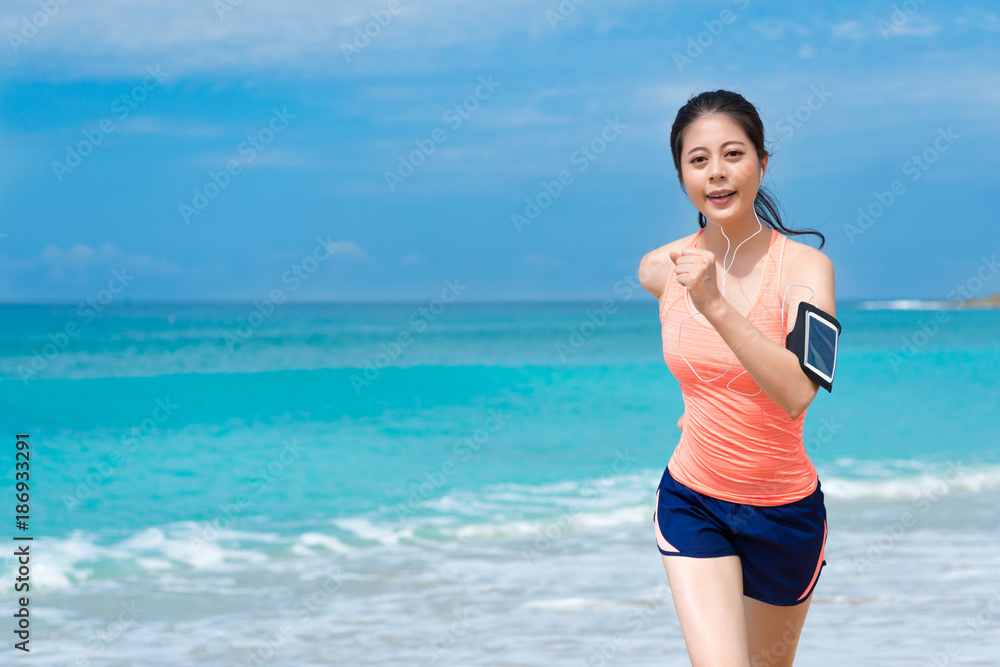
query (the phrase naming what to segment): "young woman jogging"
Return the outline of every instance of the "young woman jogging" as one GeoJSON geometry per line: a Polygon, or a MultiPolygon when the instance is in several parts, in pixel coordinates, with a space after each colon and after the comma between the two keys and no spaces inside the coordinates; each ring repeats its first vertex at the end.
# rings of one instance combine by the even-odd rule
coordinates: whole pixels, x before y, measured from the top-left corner
{"type": "Polygon", "coordinates": [[[834,365],[825,370],[812,351],[794,351],[786,343],[789,332],[800,333],[807,322],[836,328],[833,265],[821,251],[789,239],[788,235],[820,232],[787,230],[773,201],[761,188],[769,164],[762,123],[756,109],[739,94],[722,90],[695,95],[678,111],[670,136],[672,156],[683,189],[697,211],[700,230],[644,255],[639,272],[642,285],[658,299],[665,361],[681,387],[685,409],[678,422],[681,437],[659,483],[653,520],[656,543],[661,553],[691,663],[696,667],[792,666],[802,626],[822,567],[827,530],[824,501],[817,473],[805,451],[802,435],[804,415],[822,383],[830,390],[834,365]]]}

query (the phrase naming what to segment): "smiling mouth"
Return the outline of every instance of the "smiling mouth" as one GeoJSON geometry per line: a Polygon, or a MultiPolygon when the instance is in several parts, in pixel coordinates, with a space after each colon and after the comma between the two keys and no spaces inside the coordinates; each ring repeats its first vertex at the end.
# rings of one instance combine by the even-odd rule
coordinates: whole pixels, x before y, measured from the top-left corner
{"type": "Polygon", "coordinates": [[[716,195],[708,195],[708,198],[717,199],[725,198],[735,194],[736,191],[732,191],[727,193],[716,195]]]}

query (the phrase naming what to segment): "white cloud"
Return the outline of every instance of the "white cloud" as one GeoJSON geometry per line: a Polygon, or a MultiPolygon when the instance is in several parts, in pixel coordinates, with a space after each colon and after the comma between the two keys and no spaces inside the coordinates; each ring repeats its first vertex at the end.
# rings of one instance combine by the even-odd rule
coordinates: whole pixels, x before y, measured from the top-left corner
{"type": "MultiPolygon", "coordinates": [[[[987,32],[1000,32],[1000,18],[997,14],[990,12],[984,12],[973,20],[974,27],[987,32]]],[[[962,17],[955,20],[956,24],[964,25],[966,20],[962,17]]]]}
{"type": "Polygon", "coordinates": [[[669,128],[679,108],[683,106],[689,98],[701,92],[704,88],[695,82],[678,82],[662,80],[644,84],[640,83],[633,94],[632,107],[643,111],[653,116],[661,118],[666,125],[667,135],[669,137],[669,128]]]}
{"type": "Polygon", "coordinates": [[[561,125],[575,122],[577,119],[573,116],[565,114],[556,114],[548,113],[532,107],[512,108],[485,111],[478,123],[484,127],[516,127],[561,125]]]}
{"type": "Polygon", "coordinates": [[[330,248],[331,252],[335,255],[342,257],[350,257],[369,261],[373,261],[369,255],[355,242],[347,240],[341,240],[333,243],[330,248]]]}
{"type": "Polygon", "coordinates": [[[461,44],[481,46],[494,42],[512,32],[528,34],[545,25],[544,8],[532,0],[509,0],[504,3],[481,3],[471,0],[401,1],[401,11],[393,15],[386,9],[388,0],[341,0],[325,4],[310,0],[286,0],[280,3],[244,2],[220,14],[211,0],[171,4],[154,0],[100,0],[66,3],[40,27],[22,28],[40,10],[34,1],[4,2],[0,11],[0,34],[17,36],[18,46],[0,49],[0,62],[23,68],[28,60],[57,78],[128,75],[147,65],[160,63],[180,77],[219,70],[252,71],[294,68],[315,73],[350,72],[369,65],[378,53],[420,49],[424,51],[461,44]],[[348,63],[342,45],[351,44],[360,33],[359,46],[348,63]]]}
{"type": "Polygon", "coordinates": [[[38,257],[38,261],[19,262],[20,268],[25,270],[40,267],[44,269],[49,280],[56,282],[75,282],[86,279],[96,272],[103,273],[126,268],[137,273],[164,275],[174,274],[179,271],[178,265],[165,259],[158,258],[147,252],[127,253],[113,243],[103,243],[98,249],[86,244],[77,244],[65,249],[55,245],[50,245],[43,248],[38,257]]]}
{"type": "Polygon", "coordinates": [[[873,35],[870,29],[857,21],[844,21],[838,23],[830,24],[830,30],[834,37],[842,39],[848,39],[857,41],[865,39],[873,35]]]}
{"type": "Polygon", "coordinates": [[[789,19],[774,17],[756,21],[751,24],[752,29],[763,34],[765,38],[771,41],[778,41],[792,38],[794,36],[799,38],[808,36],[812,34],[811,30],[805,26],[793,20],[789,19]]]}
{"type": "Polygon", "coordinates": [[[229,161],[234,160],[244,169],[259,168],[322,168],[329,165],[325,162],[307,151],[292,149],[272,148],[268,147],[261,151],[255,153],[252,159],[248,160],[240,154],[235,148],[230,152],[221,151],[205,153],[196,158],[192,162],[197,165],[209,169],[222,169],[229,161]]]}
{"type": "Polygon", "coordinates": [[[919,16],[913,16],[897,23],[887,23],[884,25],[880,23],[880,35],[884,35],[886,38],[898,36],[931,36],[937,33],[942,29],[941,25],[934,23],[925,17],[919,16]],[[885,25],[889,26],[887,29],[885,25]]]}
{"type": "Polygon", "coordinates": [[[206,139],[223,137],[229,133],[223,126],[203,123],[176,122],[169,119],[153,116],[133,116],[121,122],[120,127],[115,130],[124,134],[159,134],[188,139],[206,139]]]}

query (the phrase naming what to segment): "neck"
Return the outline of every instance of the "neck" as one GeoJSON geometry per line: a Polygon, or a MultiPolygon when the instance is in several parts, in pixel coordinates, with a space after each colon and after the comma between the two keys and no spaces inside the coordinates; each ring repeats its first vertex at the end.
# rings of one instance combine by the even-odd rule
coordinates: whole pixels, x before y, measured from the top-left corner
{"type": "Polygon", "coordinates": [[[714,253],[721,265],[728,251],[728,257],[727,262],[733,262],[735,249],[739,246],[739,258],[759,258],[762,248],[766,250],[770,243],[771,229],[758,220],[751,210],[749,218],[745,216],[740,220],[727,222],[724,226],[709,220],[702,234],[706,248],[714,253]]]}

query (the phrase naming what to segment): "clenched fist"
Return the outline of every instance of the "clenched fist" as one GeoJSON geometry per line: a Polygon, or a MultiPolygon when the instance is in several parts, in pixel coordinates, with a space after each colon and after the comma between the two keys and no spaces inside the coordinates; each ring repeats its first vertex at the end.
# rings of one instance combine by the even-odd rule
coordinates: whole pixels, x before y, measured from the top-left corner
{"type": "Polygon", "coordinates": [[[688,290],[693,304],[699,312],[704,313],[719,302],[722,296],[718,288],[715,266],[715,254],[708,250],[691,247],[686,247],[680,252],[671,252],[669,256],[674,263],[674,270],[677,281],[688,290]]]}

